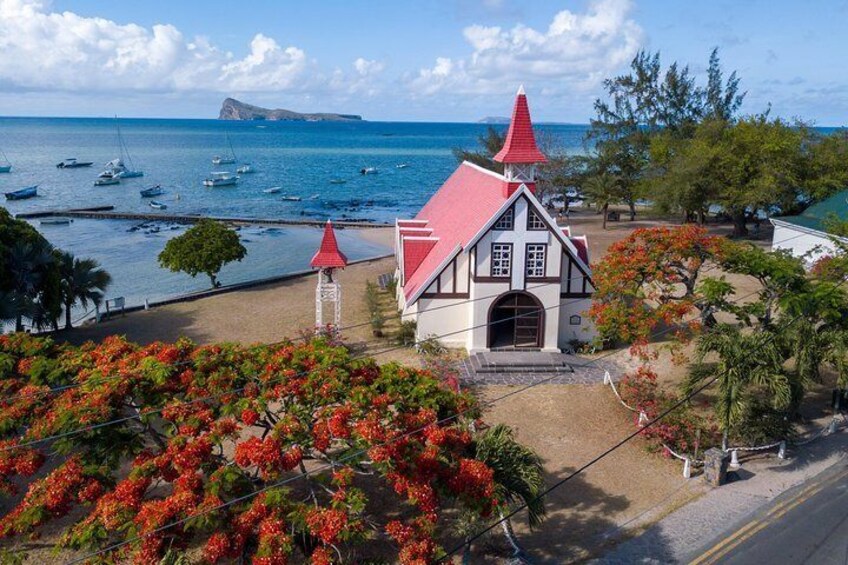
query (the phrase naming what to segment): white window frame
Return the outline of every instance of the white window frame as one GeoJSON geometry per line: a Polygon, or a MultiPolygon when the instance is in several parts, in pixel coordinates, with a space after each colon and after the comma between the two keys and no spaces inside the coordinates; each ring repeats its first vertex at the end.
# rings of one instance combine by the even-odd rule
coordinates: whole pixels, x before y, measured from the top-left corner
{"type": "Polygon", "coordinates": [[[530,209],[528,213],[527,230],[532,231],[541,231],[547,229],[547,225],[540,215],[534,210],[530,209]]]}
{"type": "Polygon", "coordinates": [[[527,278],[541,278],[546,276],[547,244],[526,244],[526,251],[525,274],[527,278]]]}
{"type": "Polygon", "coordinates": [[[499,231],[510,231],[514,229],[514,208],[510,207],[509,209],[505,211],[503,215],[497,220],[492,229],[499,231]]]}
{"type": "Polygon", "coordinates": [[[493,243],[491,253],[491,263],[490,276],[494,278],[510,278],[511,272],[513,253],[513,245],[509,243],[493,243]]]}

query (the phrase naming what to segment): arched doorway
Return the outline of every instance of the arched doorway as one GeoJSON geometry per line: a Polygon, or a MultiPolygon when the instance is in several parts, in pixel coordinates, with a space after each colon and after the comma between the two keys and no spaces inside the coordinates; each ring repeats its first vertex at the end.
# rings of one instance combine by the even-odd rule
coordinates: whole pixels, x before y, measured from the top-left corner
{"type": "Polygon", "coordinates": [[[517,348],[538,348],[542,346],[544,335],[544,308],[536,297],[528,293],[520,291],[513,291],[505,294],[496,299],[489,309],[488,322],[488,347],[493,349],[502,348],[508,349],[517,348]]]}

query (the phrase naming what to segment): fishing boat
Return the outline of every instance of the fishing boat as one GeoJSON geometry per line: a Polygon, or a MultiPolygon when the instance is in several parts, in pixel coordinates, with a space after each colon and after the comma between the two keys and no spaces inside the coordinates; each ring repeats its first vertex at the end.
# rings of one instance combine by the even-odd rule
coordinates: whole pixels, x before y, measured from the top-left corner
{"type": "Polygon", "coordinates": [[[94,181],[94,186],[103,186],[116,185],[120,183],[120,179],[115,177],[105,177],[103,178],[99,178],[94,181]]]}
{"type": "Polygon", "coordinates": [[[332,179],[328,182],[331,184],[339,185],[342,184],[344,184],[348,181],[345,179],[335,178],[337,179],[332,179]]]}
{"type": "Polygon", "coordinates": [[[74,221],[69,218],[53,218],[47,218],[40,220],[40,225],[68,225],[74,221]]]}
{"type": "Polygon", "coordinates": [[[2,149],[0,149],[0,156],[2,156],[2,163],[0,163],[0,173],[10,173],[12,166],[2,149]]]}
{"type": "Polygon", "coordinates": [[[233,164],[236,162],[236,158],[229,135],[226,135],[227,143],[229,147],[230,151],[230,156],[224,156],[216,155],[212,160],[212,165],[218,165],[233,164]]]}
{"type": "Polygon", "coordinates": [[[151,200],[149,204],[151,208],[157,209],[159,210],[163,210],[167,208],[167,205],[159,201],[153,200],[151,200]]]}
{"type": "Polygon", "coordinates": [[[268,194],[274,194],[279,193],[282,189],[282,187],[278,186],[274,186],[276,187],[271,187],[263,190],[262,192],[268,194]]]}
{"type": "Polygon", "coordinates": [[[162,195],[164,191],[159,184],[155,186],[151,187],[141,190],[140,193],[141,197],[144,198],[154,197],[162,195]]]}
{"type": "Polygon", "coordinates": [[[400,163],[402,164],[397,164],[396,167],[397,169],[401,169],[408,168],[409,166],[409,164],[405,163],[400,163]]]}
{"type": "Polygon", "coordinates": [[[301,197],[297,196],[283,196],[281,199],[285,201],[289,201],[298,202],[302,200],[301,197]]]}
{"type": "Polygon", "coordinates": [[[14,191],[5,193],[6,200],[21,200],[36,197],[37,195],[37,185],[27,187],[14,191]]]}
{"type": "Polygon", "coordinates": [[[237,184],[239,177],[230,172],[222,171],[210,173],[210,178],[204,179],[203,184],[208,187],[212,187],[231,186],[237,184]]]}
{"type": "Polygon", "coordinates": [[[246,163],[237,168],[236,172],[239,174],[250,174],[255,172],[254,168],[248,163],[246,163]]]}
{"type": "Polygon", "coordinates": [[[377,174],[379,170],[375,167],[365,167],[359,170],[362,175],[373,174],[377,174]]]}
{"type": "Polygon", "coordinates": [[[64,160],[56,165],[57,168],[68,169],[88,167],[92,166],[94,162],[87,162],[79,161],[75,158],[69,158],[64,160]]]}

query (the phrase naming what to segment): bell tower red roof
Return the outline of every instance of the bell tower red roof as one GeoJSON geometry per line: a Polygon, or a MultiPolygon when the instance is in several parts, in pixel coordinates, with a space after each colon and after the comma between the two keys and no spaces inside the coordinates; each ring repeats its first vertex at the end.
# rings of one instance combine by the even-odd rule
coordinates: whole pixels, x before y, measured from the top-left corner
{"type": "Polygon", "coordinates": [[[314,268],[344,268],[347,264],[347,257],[339,250],[331,221],[329,219],[325,226],[324,232],[321,244],[319,249],[313,257],[310,264],[314,268]]]}
{"type": "Polygon", "coordinates": [[[537,148],[527,101],[523,86],[520,87],[516,96],[512,117],[503,148],[494,157],[495,161],[507,164],[520,164],[543,163],[547,162],[546,156],[537,148]]]}

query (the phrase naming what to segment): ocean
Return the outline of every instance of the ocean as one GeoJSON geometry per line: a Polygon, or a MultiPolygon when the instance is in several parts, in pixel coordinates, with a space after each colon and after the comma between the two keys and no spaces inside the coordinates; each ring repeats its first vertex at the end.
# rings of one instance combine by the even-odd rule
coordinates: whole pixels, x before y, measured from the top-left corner
{"type": "MultiPolygon", "coordinates": [[[[158,184],[167,192],[156,199],[168,205],[167,213],[264,219],[346,220],[392,222],[397,217],[412,217],[458,165],[451,148],[477,148],[477,137],[487,130],[484,124],[364,122],[244,122],[209,120],[120,119],[117,123],[135,169],[144,171],[144,177],[124,180],[119,185],[96,187],[92,183],[107,162],[120,156],[116,120],[101,118],[0,118],[0,146],[14,167],[11,174],[0,174],[0,193],[39,184],[38,198],[2,203],[12,213],[108,205],[125,212],[154,212],[138,190],[158,184]],[[201,182],[213,170],[234,170],[240,163],[250,163],[257,172],[243,176],[236,187],[206,188],[201,182]],[[57,169],[55,164],[69,157],[95,162],[91,168],[57,169]],[[237,164],[213,166],[211,158],[229,153],[231,143],[237,164]],[[377,167],[378,174],[360,175],[363,167],[377,167]],[[263,188],[282,187],[278,194],[263,194],[263,188]],[[283,200],[282,196],[301,197],[299,202],[283,200]],[[330,180],[344,180],[344,184],[332,184],[330,180]]],[[[129,306],[209,287],[208,280],[162,270],[155,260],[168,238],[183,232],[186,227],[157,222],[139,228],[140,221],[79,219],[68,226],[43,226],[36,219],[32,223],[55,246],[99,261],[115,279],[107,294],[111,298],[123,296],[129,306]]],[[[318,228],[288,226],[272,229],[255,226],[240,230],[248,255],[244,262],[227,265],[220,275],[223,283],[243,282],[306,269],[322,235],[318,228]]],[[[339,245],[352,260],[387,253],[391,250],[357,236],[356,230],[339,231],[339,245]]],[[[587,126],[579,125],[542,125],[564,150],[579,153],[587,126]]]]}

